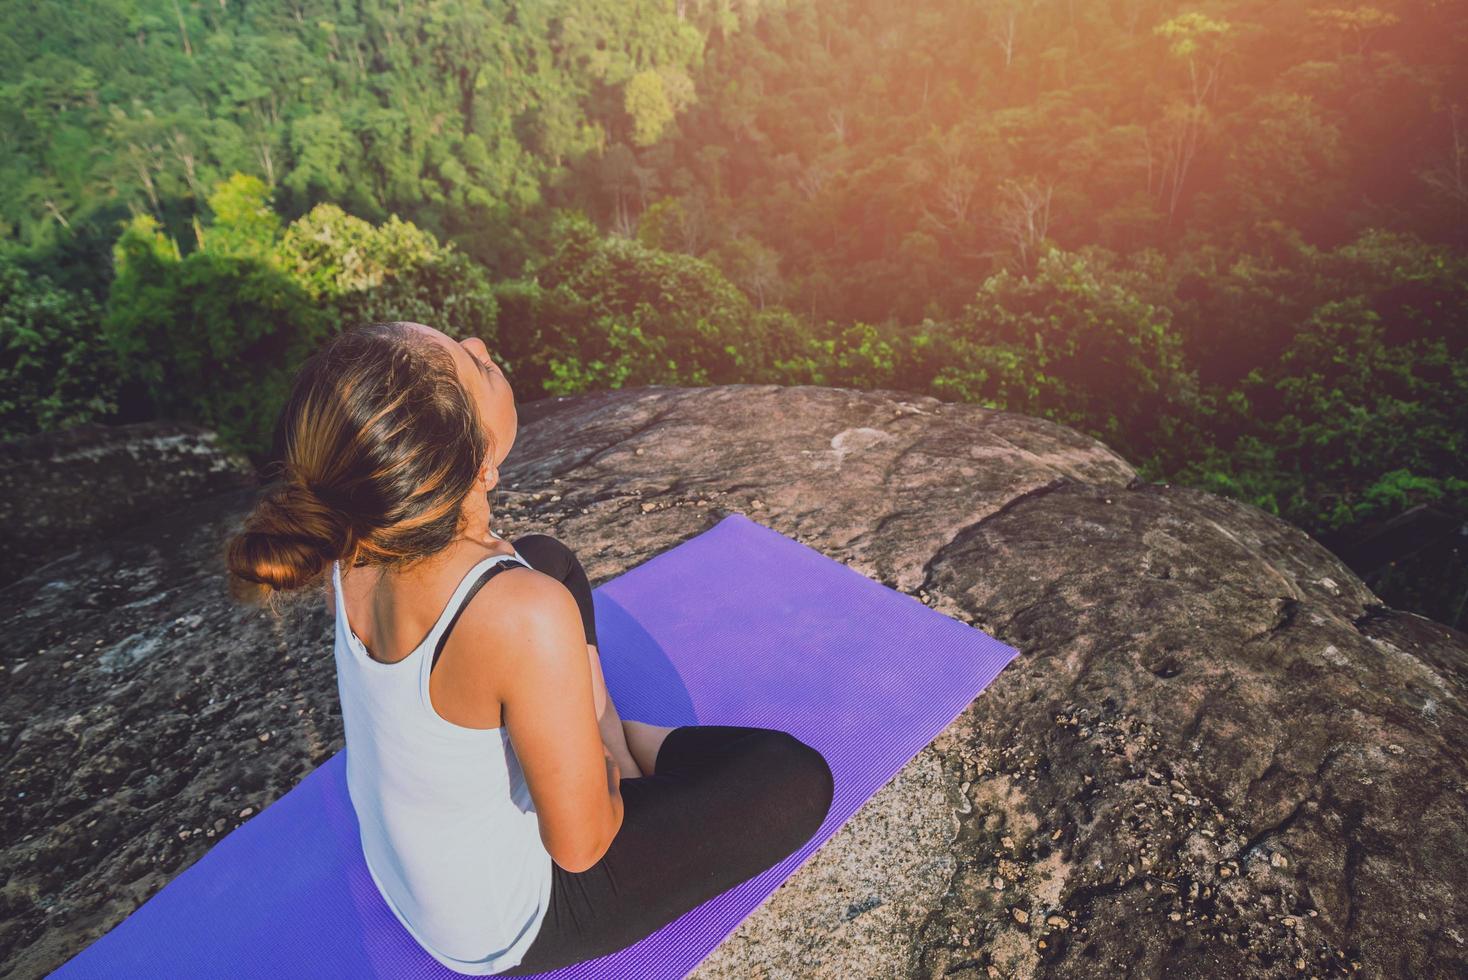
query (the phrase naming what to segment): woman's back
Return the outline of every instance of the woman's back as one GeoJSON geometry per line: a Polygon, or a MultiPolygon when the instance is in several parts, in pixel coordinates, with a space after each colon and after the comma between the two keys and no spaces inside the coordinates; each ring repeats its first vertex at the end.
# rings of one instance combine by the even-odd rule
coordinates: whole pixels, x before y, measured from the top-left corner
{"type": "Polygon", "coordinates": [[[490,974],[516,962],[534,937],[549,903],[552,861],[542,842],[532,798],[504,726],[471,729],[446,720],[433,707],[428,686],[434,658],[461,608],[492,568],[527,563],[516,553],[492,555],[475,564],[464,576],[426,638],[406,656],[389,664],[373,659],[350,625],[343,598],[339,564],[332,564],[336,611],[335,656],[347,746],[347,784],[360,825],[365,861],[380,892],[406,929],[439,961],[461,973],[490,974]]]}

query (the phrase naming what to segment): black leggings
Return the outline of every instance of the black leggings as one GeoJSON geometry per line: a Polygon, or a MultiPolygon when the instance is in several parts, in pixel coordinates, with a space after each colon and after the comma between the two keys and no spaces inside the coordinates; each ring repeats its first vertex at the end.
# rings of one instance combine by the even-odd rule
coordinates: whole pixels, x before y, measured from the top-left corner
{"type": "MultiPolygon", "coordinates": [[[[553,970],[625,948],[693,908],[769,868],[808,842],[827,816],[834,792],[833,773],[821,753],[783,730],[723,725],[686,725],[671,730],[660,747],[652,774],[620,781],[624,821],[603,858],[584,872],[570,872],[552,863],[551,905],[521,963],[497,975],[514,976],[553,970]]],[[[512,543],[537,570],[579,567],[574,554],[549,535],[529,535],[512,543]],[[556,549],[565,549],[558,563],[537,561],[556,549]]]]}

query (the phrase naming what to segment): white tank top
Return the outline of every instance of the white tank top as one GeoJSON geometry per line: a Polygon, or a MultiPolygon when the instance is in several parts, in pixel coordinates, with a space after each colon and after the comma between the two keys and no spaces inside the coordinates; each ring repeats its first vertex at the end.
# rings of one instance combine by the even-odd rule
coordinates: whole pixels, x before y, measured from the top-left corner
{"type": "Polygon", "coordinates": [[[542,843],[529,789],[504,727],[474,730],[448,721],[435,712],[429,697],[429,676],[434,651],[474,582],[497,561],[523,559],[516,554],[490,556],[469,569],[426,639],[405,658],[391,664],[373,660],[347,621],[338,562],[332,565],[336,607],[335,658],[345,734],[347,787],[359,824],[365,862],[377,888],[402,925],[435,960],[460,973],[485,976],[517,966],[536,935],[549,908],[553,861],[542,843]]]}

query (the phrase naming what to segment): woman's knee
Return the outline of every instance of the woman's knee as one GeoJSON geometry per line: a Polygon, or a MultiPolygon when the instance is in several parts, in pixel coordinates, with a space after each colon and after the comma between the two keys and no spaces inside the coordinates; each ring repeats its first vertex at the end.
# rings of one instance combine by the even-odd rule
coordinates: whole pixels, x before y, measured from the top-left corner
{"type": "Polygon", "coordinates": [[[510,543],[515,549],[528,557],[536,555],[545,559],[554,558],[564,562],[575,556],[572,550],[563,542],[554,536],[546,533],[535,532],[513,539],[510,543]]]}
{"type": "Polygon", "coordinates": [[[771,729],[756,742],[752,750],[760,767],[764,770],[773,799],[772,804],[777,807],[802,841],[808,839],[825,820],[834,797],[834,776],[828,761],[820,751],[805,743],[789,732],[771,729]]]}

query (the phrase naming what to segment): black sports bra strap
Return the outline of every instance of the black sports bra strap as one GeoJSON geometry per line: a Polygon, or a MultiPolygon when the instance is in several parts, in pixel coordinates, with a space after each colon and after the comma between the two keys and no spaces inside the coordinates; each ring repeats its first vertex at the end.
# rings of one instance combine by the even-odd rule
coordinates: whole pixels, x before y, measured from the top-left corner
{"type": "Polygon", "coordinates": [[[530,568],[528,564],[516,558],[498,562],[485,570],[469,588],[437,642],[430,667],[430,674],[436,665],[443,648],[450,633],[466,606],[484,584],[495,575],[509,567],[521,567],[530,568]]]}

